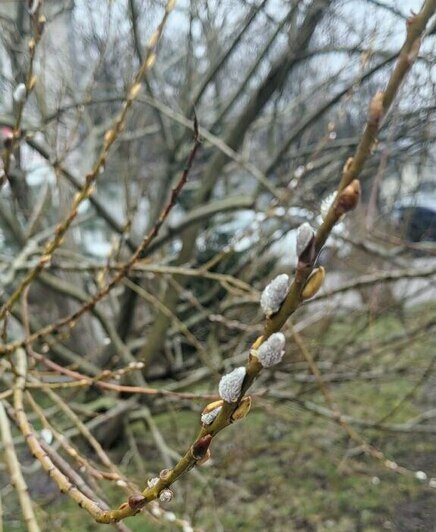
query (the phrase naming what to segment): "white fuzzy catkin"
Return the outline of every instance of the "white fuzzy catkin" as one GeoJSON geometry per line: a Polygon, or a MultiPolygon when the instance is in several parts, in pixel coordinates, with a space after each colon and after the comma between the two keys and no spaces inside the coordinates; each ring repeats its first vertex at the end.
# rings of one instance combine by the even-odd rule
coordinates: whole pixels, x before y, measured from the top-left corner
{"type": "Polygon", "coordinates": [[[336,198],[337,193],[338,192],[334,191],[324,198],[321,203],[320,211],[321,217],[323,221],[325,220],[330,208],[334,202],[336,198]]]}
{"type": "Polygon", "coordinates": [[[13,93],[13,98],[15,102],[20,103],[24,102],[26,95],[27,90],[25,85],[23,84],[25,83],[22,83],[18,84],[13,93]]]}
{"type": "Polygon", "coordinates": [[[265,315],[268,317],[277,312],[280,308],[288,293],[289,287],[289,277],[285,274],[280,274],[266,286],[261,295],[260,301],[261,307],[265,315]]]}
{"type": "Polygon", "coordinates": [[[150,511],[153,516],[157,517],[161,517],[162,513],[162,511],[159,505],[153,501],[150,505],[150,511]]]}
{"type": "Polygon", "coordinates": [[[209,425],[213,422],[220,412],[222,408],[222,406],[218,406],[218,407],[214,409],[209,412],[203,413],[201,416],[201,422],[205,425],[209,425]]]}
{"type": "Polygon", "coordinates": [[[309,244],[313,238],[315,234],[314,230],[308,222],[305,222],[299,226],[297,230],[297,240],[296,249],[298,258],[304,252],[309,244]]]}
{"type": "Polygon", "coordinates": [[[169,502],[172,500],[173,496],[173,494],[171,490],[167,489],[163,489],[160,493],[159,496],[159,501],[165,503],[165,502],[169,502]]]}
{"type": "Polygon", "coordinates": [[[166,520],[172,522],[176,521],[177,517],[176,516],[173,512],[165,512],[164,516],[166,520]]]}
{"type": "Polygon", "coordinates": [[[40,0],[32,0],[29,4],[28,11],[30,15],[33,15],[36,11],[39,6],[40,2],[40,0]]]}
{"type": "Polygon", "coordinates": [[[242,366],[235,369],[231,372],[223,376],[222,377],[219,383],[219,394],[222,399],[227,402],[232,403],[237,401],[239,397],[241,390],[242,384],[246,374],[246,368],[242,366]]]}
{"type": "Polygon", "coordinates": [[[41,438],[49,445],[53,442],[54,437],[52,432],[50,429],[44,428],[43,428],[40,433],[41,438]]]}
{"type": "Polygon", "coordinates": [[[285,337],[283,333],[279,332],[273,334],[261,345],[257,351],[257,356],[262,366],[267,368],[275,365],[281,362],[283,356],[285,352],[284,350],[285,344],[285,337]]]}
{"type": "Polygon", "coordinates": [[[147,479],[147,484],[149,488],[151,488],[155,486],[159,481],[159,478],[157,477],[155,477],[148,480],[147,479]]]}

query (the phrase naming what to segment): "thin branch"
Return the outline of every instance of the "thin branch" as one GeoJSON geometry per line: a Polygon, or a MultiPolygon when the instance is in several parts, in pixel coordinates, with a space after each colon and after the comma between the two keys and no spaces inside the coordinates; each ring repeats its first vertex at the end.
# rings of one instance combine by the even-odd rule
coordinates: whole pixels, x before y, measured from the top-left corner
{"type": "MultiPolygon", "coordinates": [[[[128,275],[136,261],[141,258],[144,252],[157,236],[161,227],[165,221],[175,204],[182,189],[186,182],[200,144],[197,121],[195,117],[194,123],[195,125],[195,134],[194,143],[185,168],[173,189],[172,189],[167,203],[162,210],[157,220],[130,258],[109,282],[89,300],[73,313],[49,325],[44,327],[22,340],[0,347],[0,353],[10,353],[20,346],[25,346],[54,332],[67,325],[74,326],[78,319],[87,312],[94,308],[97,303],[101,300],[128,275]]],[[[30,272],[27,277],[30,277],[30,272]]]]}
{"type": "Polygon", "coordinates": [[[29,532],[40,532],[33,509],[32,502],[29,495],[27,485],[23,477],[19,461],[17,457],[12,437],[10,425],[2,400],[0,402],[0,430],[4,447],[5,455],[5,460],[8,467],[11,479],[11,484],[15,487],[23,514],[24,521],[29,532]]]}
{"type": "Polygon", "coordinates": [[[51,259],[52,254],[62,242],[66,233],[77,215],[79,206],[92,195],[95,181],[104,167],[111,148],[124,128],[127,115],[140,91],[142,80],[146,72],[153,66],[156,56],[156,48],[164,29],[168,17],[174,6],[173,0],[168,0],[163,17],[157,29],[152,35],[148,43],[144,60],[131,83],[121,110],[104,136],[104,141],[96,162],[90,172],[86,175],[84,184],[79,192],[75,195],[69,212],[66,218],[56,226],[54,237],[47,243],[37,264],[24,278],[0,310],[0,321],[4,318],[6,313],[19,298],[25,287],[30,285],[35,278],[40,274],[44,267],[51,259]]]}
{"type": "Polygon", "coordinates": [[[28,48],[30,56],[24,84],[24,97],[19,97],[17,102],[16,115],[12,133],[12,137],[5,147],[4,153],[2,154],[3,164],[2,172],[0,172],[0,190],[5,181],[9,179],[9,174],[11,159],[14,151],[21,137],[21,124],[23,116],[24,108],[27,102],[28,98],[35,86],[36,82],[36,77],[34,74],[34,64],[37,48],[43,34],[46,18],[40,14],[42,3],[38,2],[36,10],[31,17],[33,28],[33,35],[28,44],[28,48]]]}

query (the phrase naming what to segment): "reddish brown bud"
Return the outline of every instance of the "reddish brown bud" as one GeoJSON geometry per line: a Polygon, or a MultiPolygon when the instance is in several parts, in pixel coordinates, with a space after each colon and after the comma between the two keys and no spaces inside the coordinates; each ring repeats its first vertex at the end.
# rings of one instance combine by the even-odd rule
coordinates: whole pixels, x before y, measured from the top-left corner
{"type": "Polygon", "coordinates": [[[210,444],[212,439],[212,435],[208,434],[198,439],[192,446],[191,451],[192,457],[196,460],[202,460],[206,455],[210,444]]]}
{"type": "Polygon", "coordinates": [[[145,505],[146,499],[142,494],[135,494],[130,496],[128,500],[128,504],[131,509],[136,510],[145,505]]]}
{"type": "Polygon", "coordinates": [[[2,127],[0,130],[0,136],[3,141],[4,141],[7,139],[12,139],[13,137],[13,130],[9,127],[2,127]]]}
{"type": "Polygon", "coordinates": [[[359,180],[354,179],[350,184],[343,189],[340,193],[335,206],[335,211],[338,216],[341,216],[346,213],[352,210],[357,206],[361,193],[361,189],[359,180]]]}

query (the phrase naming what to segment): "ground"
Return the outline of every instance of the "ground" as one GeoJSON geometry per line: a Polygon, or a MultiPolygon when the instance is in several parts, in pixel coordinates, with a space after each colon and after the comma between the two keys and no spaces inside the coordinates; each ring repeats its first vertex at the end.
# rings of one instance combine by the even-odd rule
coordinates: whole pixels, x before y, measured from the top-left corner
{"type": "MultiPolygon", "coordinates": [[[[388,471],[378,462],[361,453],[340,427],[329,420],[315,415],[293,402],[276,402],[266,397],[256,398],[249,416],[221,433],[212,444],[212,460],[200,469],[201,478],[190,472],[174,486],[175,499],[164,508],[180,517],[190,517],[194,526],[202,530],[247,531],[285,531],[300,530],[321,532],[331,530],[338,532],[393,530],[400,532],[435,530],[436,517],[436,490],[417,478],[388,471]]],[[[410,396],[428,366],[435,342],[427,334],[408,343],[405,347],[365,353],[359,360],[362,368],[373,366],[377,355],[377,367],[388,369],[394,367],[399,370],[383,379],[348,381],[332,386],[332,391],[342,411],[361,419],[378,420],[398,406],[404,396],[410,396]]],[[[357,427],[358,431],[377,448],[382,449],[388,458],[409,469],[425,471],[429,479],[436,476],[435,434],[426,434],[385,432],[357,427]]],[[[47,486],[46,478],[39,474],[30,484],[34,495],[46,513],[41,522],[50,523],[46,530],[57,531],[97,531],[105,528],[96,524],[70,500],[43,486],[47,486]]],[[[198,413],[187,410],[173,410],[156,416],[156,421],[168,444],[181,453],[198,428],[198,413]]],[[[418,392],[404,402],[386,422],[392,424],[402,423],[434,405],[435,374],[430,371],[418,392]]],[[[358,342],[363,345],[400,332],[404,326],[404,316],[388,315],[379,317],[359,337],[358,342]]],[[[156,449],[151,436],[147,434],[147,439],[139,444],[144,463],[145,477],[156,475],[162,464],[162,458],[156,449]]],[[[344,318],[330,329],[323,341],[325,356],[346,332],[350,333],[350,319],[344,318]]],[[[154,522],[144,516],[138,516],[125,522],[134,531],[177,530],[173,525],[154,522]]],[[[5,530],[24,530],[20,524],[20,513],[14,502],[8,507],[4,499],[5,530]]],[[[132,477],[142,486],[146,480],[126,459],[126,448],[123,443],[112,451],[114,460],[126,463],[132,477]]],[[[408,311],[407,324],[411,329],[422,319],[436,315],[435,306],[428,306],[424,309],[408,311]]],[[[322,406],[323,402],[321,395],[312,393],[306,397],[322,406]]],[[[120,491],[111,492],[113,506],[120,503],[120,491]]],[[[354,322],[357,331],[360,324],[354,322]]]]}

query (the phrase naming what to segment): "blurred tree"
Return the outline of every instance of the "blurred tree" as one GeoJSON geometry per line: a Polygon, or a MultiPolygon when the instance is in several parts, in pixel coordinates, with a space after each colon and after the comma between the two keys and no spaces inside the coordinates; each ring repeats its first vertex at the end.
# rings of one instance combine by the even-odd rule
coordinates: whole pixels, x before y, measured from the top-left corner
{"type": "MultiPolygon", "coordinates": [[[[8,402],[15,375],[7,357],[2,359],[5,412],[0,415],[8,439],[7,415],[20,426],[45,470],[44,453],[76,489],[86,496],[96,477],[113,480],[130,494],[139,491],[116,467],[103,449],[127,442],[135,456],[144,431],[150,431],[168,469],[179,457],[164,439],[153,418],[168,407],[195,408],[195,399],[210,395],[209,386],[228,365],[245,360],[247,349],[262,331],[258,310],[259,292],[276,274],[285,271],[299,280],[295,248],[296,228],[306,221],[318,228],[316,264],[311,260],[299,286],[322,261],[332,271],[323,294],[298,312],[297,323],[283,332],[294,341],[290,362],[277,377],[260,377],[261,385],[274,378],[277,382],[277,403],[308,394],[321,394],[325,416],[335,421],[372,456],[388,463],[383,454],[353,431],[342,419],[318,369],[317,360],[325,357],[330,377],[350,370],[357,382],[369,368],[347,355],[358,351],[371,318],[390,312],[401,320],[408,338],[406,305],[423,290],[426,302],[434,297],[434,248],[423,241],[434,231],[436,204],[406,227],[404,197],[415,198],[427,181],[434,196],[434,79],[430,76],[434,58],[434,0],[426,0],[420,16],[407,19],[409,8],[420,9],[416,2],[388,3],[371,0],[282,0],[204,2],[195,0],[167,3],[141,0],[93,2],[89,0],[4,1],[0,5],[0,115],[2,162],[0,210],[0,260],[3,355],[25,346],[29,370],[26,384],[15,382],[14,404],[8,402]],[[361,164],[353,177],[345,172],[339,191],[359,176],[363,203],[355,215],[335,225],[332,218],[322,223],[320,207],[337,188],[344,162],[357,151],[367,119],[368,102],[391,78],[394,88],[382,104],[382,125],[366,165],[361,164]],[[18,411],[27,385],[27,404],[54,435],[72,424],[74,438],[59,443],[67,455],[90,476],[83,486],[59,451],[27,434],[18,411]],[[350,313],[363,323],[358,332],[339,340],[340,349],[323,345],[336,325],[350,313]],[[79,433],[105,467],[103,474],[74,450],[79,433]],[[391,106],[399,82],[414,62],[413,72],[391,106]],[[142,427],[136,439],[130,425],[139,419],[142,427]],[[421,49],[417,36],[430,20],[421,49]],[[301,369],[303,363],[305,385],[295,380],[301,369]],[[309,341],[320,340],[307,348],[298,331],[309,341]],[[159,385],[151,390],[147,383],[159,379],[159,385]],[[409,236],[419,226],[419,238],[409,236]],[[283,385],[291,396],[280,395],[283,385]],[[56,418],[60,411],[68,423],[56,418]]],[[[422,320],[420,332],[434,329],[434,318],[422,320]]],[[[128,513],[142,507],[145,501],[130,499],[128,513]]],[[[370,370],[384,372],[383,361],[374,360],[370,370]]],[[[303,398],[303,407],[316,410],[319,406],[303,398]]],[[[18,366],[25,368],[24,352],[19,350],[18,366]]],[[[105,510],[104,495],[92,500],[105,510]]],[[[407,397],[411,402],[419,387],[407,397]]]]}

